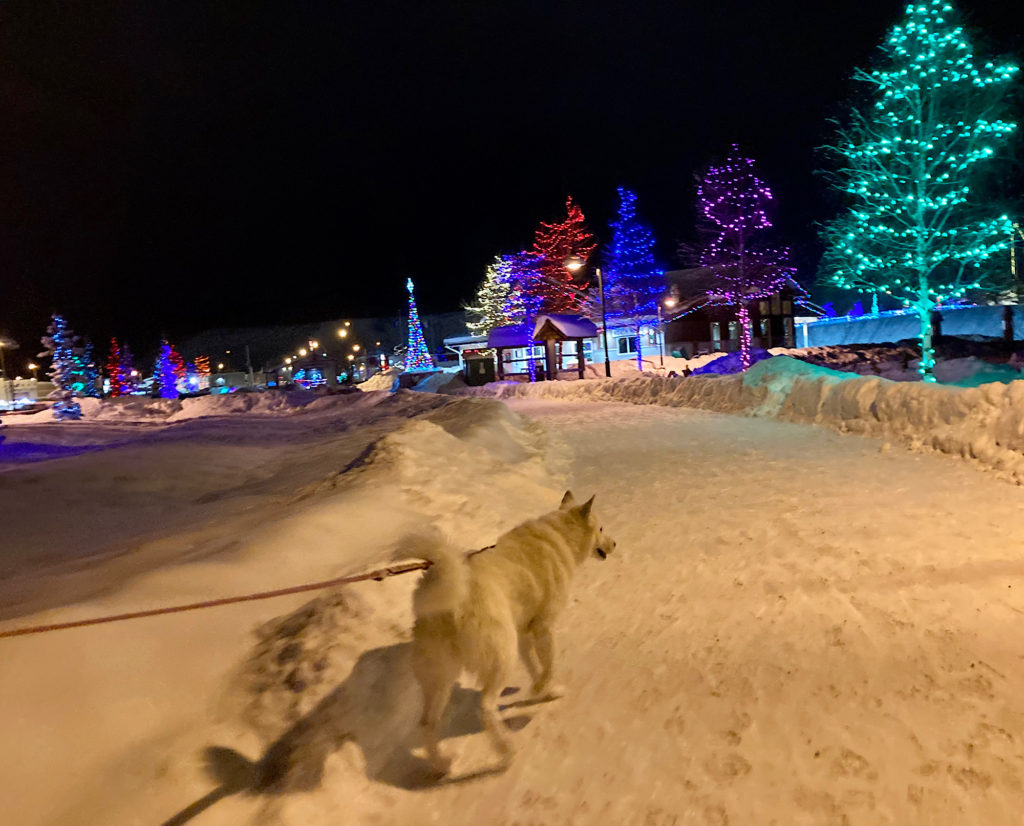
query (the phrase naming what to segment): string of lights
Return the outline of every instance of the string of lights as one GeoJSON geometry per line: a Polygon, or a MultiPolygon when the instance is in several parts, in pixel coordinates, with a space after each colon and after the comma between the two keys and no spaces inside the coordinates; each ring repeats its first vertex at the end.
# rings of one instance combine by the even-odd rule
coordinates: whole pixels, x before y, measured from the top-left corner
{"type": "Polygon", "coordinates": [[[823,235],[829,247],[822,267],[839,288],[892,295],[919,314],[922,355],[919,371],[924,381],[935,381],[932,313],[938,304],[962,298],[971,291],[993,286],[983,263],[1008,246],[1013,224],[1007,215],[985,215],[973,191],[977,178],[976,164],[991,159],[1017,125],[1002,118],[1018,67],[1010,62],[977,61],[954,7],[946,0],[908,5],[903,22],[894,27],[881,46],[878,66],[870,72],[859,70],[853,76],[870,91],[870,106],[852,110],[848,127],[841,129],[831,150],[839,168],[833,176],[833,186],[848,197],[850,208],[826,226],[823,235]]]}

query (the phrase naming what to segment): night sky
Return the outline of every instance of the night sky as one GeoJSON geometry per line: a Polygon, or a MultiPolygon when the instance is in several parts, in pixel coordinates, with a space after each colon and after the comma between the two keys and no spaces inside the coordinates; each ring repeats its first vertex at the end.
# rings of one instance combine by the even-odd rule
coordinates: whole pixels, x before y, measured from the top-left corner
{"type": "MultiPolygon", "coordinates": [[[[189,0],[8,0],[0,5],[0,85],[4,110],[0,130],[0,331],[20,340],[27,360],[54,309],[103,347],[113,333],[145,351],[164,331],[174,339],[213,326],[253,325],[404,313],[406,276],[414,277],[421,313],[453,310],[472,295],[490,256],[528,246],[537,221],[559,219],[569,192],[580,202],[595,233],[606,235],[619,184],[636,189],[642,212],[656,232],[665,267],[675,266],[674,249],[694,231],[694,172],[736,141],[755,158],[776,195],[778,240],[791,245],[804,283],[813,283],[818,254],[813,225],[835,209],[818,176],[814,151],[829,135],[827,118],[841,113],[853,67],[864,65],[905,4],[891,0],[659,2],[461,2],[189,0]]],[[[965,1],[961,7],[992,49],[1024,59],[1024,13],[1018,3],[965,1]]]]}

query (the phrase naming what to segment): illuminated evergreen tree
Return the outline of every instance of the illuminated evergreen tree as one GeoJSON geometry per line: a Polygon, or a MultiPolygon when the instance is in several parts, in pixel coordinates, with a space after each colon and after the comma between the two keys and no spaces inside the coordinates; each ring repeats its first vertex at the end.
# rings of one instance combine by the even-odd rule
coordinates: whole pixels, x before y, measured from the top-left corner
{"type": "Polygon", "coordinates": [[[587,229],[583,212],[569,196],[566,202],[567,217],[564,221],[550,224],[542,222],[536,231],[533,252],[537,260],[536,277],[532,279],[526,291],[540,299],[541,311],[551,313],[580,313],[583,307],[586,289],[576,283],[576,274],[566,266],[566,260],[577,258],[585,263],[597,246],[596,239],[587,229]]]}
{"type": "MultiPolygon", "coordinates": [[[[627,322],[635,337],[637,368],[642,371],[643,353],[641,330],[644,326],[656,323],[658,302],[665,286],[663,271],[656,267],[654,257],[655,240],[651,231],[636,215],[636,194],[620,186],[618,192],[620,201],[616,219],[611,222],[612,238],[604,253],[605,270],[604,279],[607,317],[620,318],[627,322]]],[[[596,303],[590,314],[595,316],[596,303]]],[[[600,297],[595,295],[594,300],[599,303],[600,297]]]]}
{"type": "Polygon", "coordinates": [[[196,357],[195,364],[199,381],[198,383],[199,389],[207,389],[209,386],[209,380],[211,372],[209,355],[201,355],[196,357]]]}
{"type": "Polygon", "coordinates": [[[177,399],[179,395],[177,387],[178,375],[178,364],[180,357],[165,337],[161,342],[154,374],[154,383],[158,389],[159,397],[164,398],[177,399]]]}
{"type": "Polygon", "coordinates": [[[54,400],[53,415],[58,421],[80,419],[82,414],[81,407],[74,399],[73,386],[76,368],[75,349],[76,337],[68,327],[64,318],[58,314],[53,314],[45,336],[41,339],[44,349],[38,357],[52,359],[49,374],[50,380],[56,388],[49,396],[54,400]]]}
{"type": "Polygon", "coordinates": [[[84,347],[75,351],[74,355],[76,364],[74,388],[84,396],[98,398],[102,396],[100,385],[100,374],[95,358],[94,348],[90,340],[86,340],[84,347]]]}
{"type": "Polygon", "coordinates": [[[514,282],[513,256],[504,255],[495,257],[485,270],[485,278],[478,290],[473,304],[464,308],[467,314],[474,318],[467,321],[467,327],[474,335],[485,335],[495,328],[509,324],[522,314],[522,298],[518,285],[514,282]]]}
{"type": "Polygon", "coordinates": [[[408,342],[405,360],[405,370],[410,371],[420,371],[433,369],[434,365],[425,342],[422,327],[414,297],[414,286],[410,277],[406,284],[409,295],[408,342]]]}
{"type": "Polygon", "coordinates": [[[110,393],[110,397],[119,397],[125,394],[125,384],[122,369],[121,348],[117,341],[116,337],[112,337],[110,343],[109,351],[107,360],[105,364],[105,369],[109,383],[110,393]]]}
{"type": "Polygon", "coordinates": [[[788,250],[765,245],[760,234],[772,226],[766,210],[773,197],[769,187],[757,177],[753,159],[743,157],[734,144],[727,159],[719,166],[711,165],[698,179],[698,201],[703,218],[701,230],[711,238],[700,251],[699,264],[711,270],[714,279],[710,293],[713,300],[735,307],[740,328],[741,362],[743,371],[751,365],[751,324],[748,302],[770,297],[778,292],[796,271],[788,264],[788,250]]]}
{"type": "Polygon", "coordinates": [[[869,105],[855,107],[830,149],[837,166],[832,185],[846,195],[851,206],[823,229],[828,247],[822,273],[840,287],[866,292],[879,291],[899,298],[918,313],[922,354],[919,371],[924,381],[935,381],[932,312],[939,302],[963,297],[968,291],[996,286],[982,265],[995,252],[1008,247],[1012,224],[1005,215],[996,216],[971,193],[980,162],[990,159],[1016,126],[1004,119],[1011,82],[1019,68],[1009,63],[978,62],[949,0],[931,0],[907,7],[905,19],[893,28],[881,47],[876,69],[853,74],[869,93],[869,105]]]}

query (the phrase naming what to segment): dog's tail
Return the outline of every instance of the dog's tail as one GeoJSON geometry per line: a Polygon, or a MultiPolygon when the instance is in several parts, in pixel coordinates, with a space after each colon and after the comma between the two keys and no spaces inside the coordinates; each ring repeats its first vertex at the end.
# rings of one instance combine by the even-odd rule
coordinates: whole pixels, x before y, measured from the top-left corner
{"type": "Polygon", "coordinates": [[[413,609],[417,619],[441,613],[456,613],[465,602],[468,592],[469,573],[464,552],[435,526],[423,533],[409,536],[402,540],[398,547],[398,553],[403,556],[426,560],[432,563],[418,585],[413,598],[413,609]]]}

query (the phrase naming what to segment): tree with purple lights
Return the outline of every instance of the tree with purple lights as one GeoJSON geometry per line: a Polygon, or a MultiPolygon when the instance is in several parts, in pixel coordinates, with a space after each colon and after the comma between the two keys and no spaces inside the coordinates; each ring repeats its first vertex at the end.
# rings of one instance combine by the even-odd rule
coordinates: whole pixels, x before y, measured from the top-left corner
{"type": "Polygon", "coordinates": [[[788,264],[788,250],[763,244],[761,233],[773,226],[765,211],[773,198],[770,189],[755,173],[754,159],[742,157],[735,143],[723,164],[709,166],[698,178],[698,202],[703,218],[701,228],[711,239],[700,251],[699,263],[710,270],[714,280],[709,296],[717,302],[735,306],[741,333],[741,362],[743,371],[751,365],[751,324],[748,302],[770,297],[778,292],[796,271],[788,264]]]}
{"type": "Polygon", "coordinates": [[[619,205],[616,219],[611,222],[612,238],[604,253],[605,271],[604,280],[607,309],[606,317],[622,319],[627,322],[636,339],[636,357],[638,370],[642,371],[642,327],[656,322],[658,301],[664,290],[664,273],[655,266],[654,253],[655,240],[650,228],[638,218],[636,212],[637,197],[632,191],[619,187],[619,205]]]}

